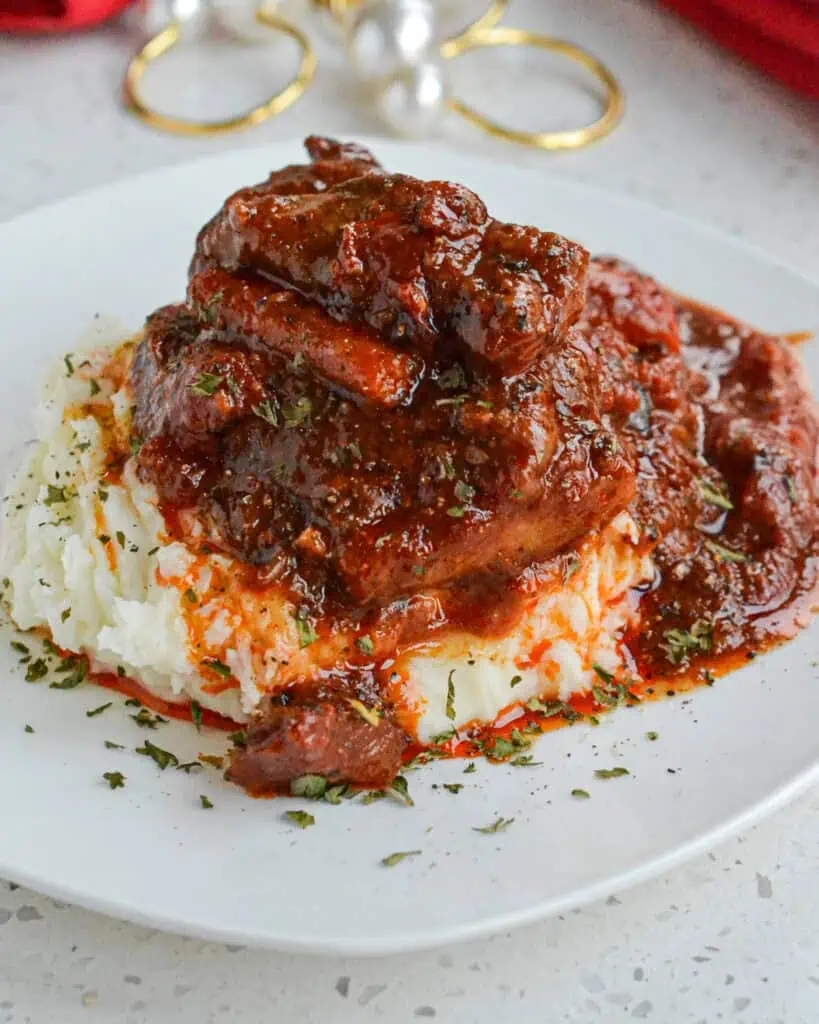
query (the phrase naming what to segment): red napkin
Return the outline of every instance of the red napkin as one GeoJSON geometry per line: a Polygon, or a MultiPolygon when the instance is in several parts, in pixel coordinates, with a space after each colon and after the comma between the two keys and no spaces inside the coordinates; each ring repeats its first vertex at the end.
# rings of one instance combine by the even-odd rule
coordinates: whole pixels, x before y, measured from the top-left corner
{"type": "Polygon", "coordinates": [[[134,0],[0,0],[0,32],[62,32],[84,27],[110,18],[128,6],[134,0]]]}
{"type": "Polygon", "coordinates": [[[819,0],[662,0],[666,5],[694,23],[718,42],[759,67],[765,72],[795,90],[819,98],[819,0]]]}

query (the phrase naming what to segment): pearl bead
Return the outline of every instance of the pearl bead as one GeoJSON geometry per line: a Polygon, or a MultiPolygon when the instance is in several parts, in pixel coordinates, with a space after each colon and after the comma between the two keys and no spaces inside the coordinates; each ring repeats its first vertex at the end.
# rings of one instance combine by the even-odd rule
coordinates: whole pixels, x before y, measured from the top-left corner
{"type": "Polygon", "coordinates": [[[352,18],[347,35],[348,52],[359,76],[364,80],[373,81],[394,75],[400,68],[418,63],[428,56],[436,42],[436,19],[433,4],[426,0],[369,0],[352,18]]]}
{"type": "Polygon", "coordinates": [[[448,83],[446,74],[440,65],[430,62],[425,62],[402,68],[378,86],[376,94],[376,106],[383,121],[398,134],[411,138],[419,138],[429,134],[439,121],[448,95],[448,83]]]}
{"type": "Polygon", "coordinates": [[[204,24],[208,23],[210,18],[210,7],[206,0],[145,0],[127,13],[131,22],[136,22],[141,32],[151,36],[161,31],[172,21],[182,22],[189,33],[192,28],[198,33],[204,24]]]}

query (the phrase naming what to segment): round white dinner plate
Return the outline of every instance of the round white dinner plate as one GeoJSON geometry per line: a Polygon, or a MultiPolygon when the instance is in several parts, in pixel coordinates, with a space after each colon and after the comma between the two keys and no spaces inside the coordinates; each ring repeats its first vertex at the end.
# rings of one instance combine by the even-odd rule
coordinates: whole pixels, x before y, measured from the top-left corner
{"type": "MultiPolygon", "coordinates": [[[[158,767],[132,750],[147,738],[189,760],[199,751],[222,752],[223,735],[174,722],[148,734],[131,721],[121,698],[89,684],[64,692],[26,683],[8,644],[0,643],[0,814],[0,876],[106,913],[197,936],[295,951],[378,955],[482,936],[570,908],[658,873],[769,813],[819,777],[819,619],[795,640],[706,689],[606,716],[598,728],[578,725],[547,735],[533,747],[538,766],[478,765],[465,776],[461,760],[434,764],[408,775],[414,808],[389,799],[368,805],[251,799],[210,768],[188,774],[158,767]],[[296,806],[315,814],[316,825],[301,831],[282,816],[296,806]],[[127,775],[126,787],[112,791],[100,776],[114,770],[127,775]],[[422,852],[391,867],[381,866],[383,856],[412,849],[422,852]],[[627,767],[628,776],[598,780],[595,768],[627,767]],[[500,817],[515,821],[494,835],[475,831],[500,817]],[[111,698],[115,706],[96,718],[84,713],[111,698]],[[464,783],[457,795],[439,786],[443,782],[464,783]],[[577,787],[589,791],[590,800],[570,796],[577,787]],[[123,750],[106,749],[104,739],[124,744],[123,750]],[[203,809],[200,793],[215,805],[203,809]]],[[[262,179],[269,170],[303,157],[296,141],[143,175],[0,224],[0,471],[5,479],[32,437],[31,415],[46,364],[75,345],[100,313],[135,331],[153,308],[181,297],[197,230],[233,189],[262,179]]],[[[819,287],[765,256],[705,227],[588,187],[438,148],[372,141],[386,166],[422,176],[460,180],[479,191],[495,216],[562,232],[594,250],[628,257],[674,288],[775,332],[819,329],[819,287]]],[[[802,346],[814,387],[819,391],[819,342],[802,346]]]]}

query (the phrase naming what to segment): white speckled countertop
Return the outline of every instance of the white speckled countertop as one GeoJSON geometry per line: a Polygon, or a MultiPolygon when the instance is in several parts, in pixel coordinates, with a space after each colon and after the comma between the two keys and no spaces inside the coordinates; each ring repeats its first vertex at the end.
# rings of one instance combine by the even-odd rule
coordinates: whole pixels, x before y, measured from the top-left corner
{"type": "MultiPolygon", "coordinates": [[[[370,961],[276,955],[197,942],[120,923],[0,883],[0,1021],[36,1024],[257,1022],[359,1024],[369,1021],[520,1022],[656,1021],[660,1024],[815,1024],[819,1016],[819,795],[814,791],[758,828],[661,879],[567,916],[493,940],[432,953],[370,961]]],[[[448,120],[445,133],[459,145],[622,191],[716,224],[768,249],[809,275],[819,279],[819,108],[792,97],[700,39],[692,30],[642,0],[515,0],[508,21],[579,40],[617,68],[629,95],[628,119],[614,136],[595,149],[556,158],[484,140],[465,125],[448,120]]],[[[324,47],[318,83],[307,98],[276,121],[239,137],[199,142],[156,135],[129,118],[117,105],[117,87],[135,36],[125,25],[63,40],[0,40],[0,220],[41,203],[138,172],[237,146],[252,146],[309,131],[346,135],[377,131],[377,124],[358,106],[338,53],[324,47]]],[[[509,54],[464,61],[456,76],[460,89],[491,94],[495,113],[514,101],[520,126],[537,127],[540,109],[574,101],[567,92],[549,92],[536,63],[509,54]],[[516,95],[524,80],[544,82],[538,95],[516,95]]],[[[225,80],[240,99],[264,93],[267,59],[230,54],[216,67],[225,80]]],[[[208,98],[176,79],[190,111],[208,98]]],[[[195,54],[164,78],[196,70],[195,54]]]]}

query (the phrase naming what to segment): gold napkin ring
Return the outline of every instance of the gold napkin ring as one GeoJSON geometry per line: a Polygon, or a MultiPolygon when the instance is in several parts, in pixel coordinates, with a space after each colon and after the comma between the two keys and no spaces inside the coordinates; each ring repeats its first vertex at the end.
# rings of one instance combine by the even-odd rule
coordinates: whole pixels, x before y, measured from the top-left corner
{"type": "Polygon", "coordinates": [[[294,78],[277,93],[259,105],[246,112],[230,118],[214,121],[199,121],[176,117],[162,113],[149,106],[141,97],[142,80],[149,66],[174,47],[182,39],[183,23],[178,21],[171,22],[149,41],[129,62],[124,81],[124,101],[129,110],[151,127],[175,134],[194,136],[212,136],[254,126],[280,113],[301,97],[315,74],[317,63],[315,51],[309,39],[299,28],[262,5],[255,13],[256,20],[266,26],[290,36],[298,43],[302,53],[300,66],[294,78]]]}
{"type": "Polygon", "coordinates": [[[623,91],[617,79],[608,67],[588,52],[568,41],[518,28],[499,26],[496,22],[487,27],[480,27],[478,23],[457,37],[444,43],[441,49],[442,57],[451,60],[480,47],[510,46],[531,46],[560,54],[581,65],[591,72],[604,89],[604,111],[600,118],[592,123],[576,129],[545,132],[523,131],[509,128],[488,118],[459,98],[452,98],[447,102],[450,108],[487,133],[496,137],[546,150],[562,150],[582,148],[609,135],[622,118],[625,106],[623,91]]]}

